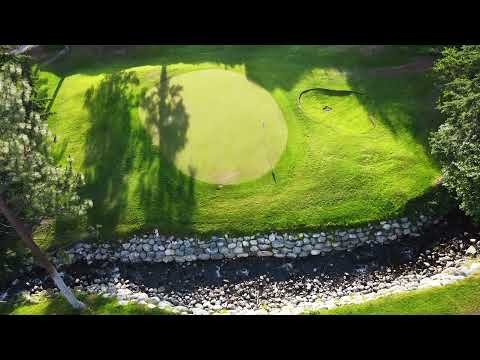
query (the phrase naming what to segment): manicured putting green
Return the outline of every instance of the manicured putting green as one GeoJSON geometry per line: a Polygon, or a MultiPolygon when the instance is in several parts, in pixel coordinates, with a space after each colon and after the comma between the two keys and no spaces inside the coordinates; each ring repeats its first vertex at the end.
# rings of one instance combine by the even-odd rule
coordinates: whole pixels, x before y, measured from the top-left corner
{"type": "Polygon", "coordinates": [[[243,74],[217,69],[190,72],[168,79],[162,78],[159,85],[148,91],[146,95],[147,103],[139,110],[140,116],[151,131],[155,142],[166,156],[171,158],[182,172],[204,182],[216,184],[235,184],[255,179],[271,171],[279,159],[286,146],[288,134],[288,130],[279,106],[267,91],[250,81],[243,74]],[[184,139],[176,139],[174,135],[176,126],[186,130],[184,139]],[[160,105],[151,107],[151,103],[160,105]]]}
{"type": "Polygon", "coordinates": [[[302,110],[309,118],[315,121],[320,121],[325,125],[335,130],[348,133],[362,133],[367,132],[374,127],[374,120],[371,114],[368,113],[365,103],[371,100],[365,95],[356,93],[349,91],[343,91],[324,89],[312,89],[303,93],[299,99],[299,103],[302,110]]]}

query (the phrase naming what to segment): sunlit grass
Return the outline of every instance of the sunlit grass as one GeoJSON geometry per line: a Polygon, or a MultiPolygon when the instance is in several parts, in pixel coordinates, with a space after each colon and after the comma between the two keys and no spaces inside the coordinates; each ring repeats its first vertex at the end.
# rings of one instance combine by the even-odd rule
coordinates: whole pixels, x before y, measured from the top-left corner
{"type": "Polygon", "coordinates": [[[311,315],[455,315],[480,314],[480,276],[478,274],[454,284],[430,289],[413,291],[384,297],[358,305],[348,305],[329,310],[310,312],[311,315]]]}
{"type": "Polygon", "coordinates": [[[87,295],[83,294],[78,297],[87,305],[86,311],[78,311],[72,308],[64,298],[58,296],[51,298],[45,298],[39,299],[37,303],[8,304],[0,305],[0,314],[7,315],[174,315],[169,311],[156,308],[150,309],[143,305],[135,304],[120,305],[117,300],[95,295],[87,295]]]}
{"type": "MultiPolygon", "coordinates": [[[[72,155],[77,169],[86,173],[89,183],[82,194],[93,199],[95,206],[88,219],[77,219],[77,224],[54,227],[52,235],[42,241],[44,246],[78,240],[87,235],[86,227],[101,223],[103,240],[156,228],[165,233],[253,233],[259,231],[309,229],[330,226],[355,225],[402,215],[408,203],[431,188],[441,172],[428,154],[426,139],[435,122],[432,100],[433,88],[428,74],[407,74],[393,77],[369,75],[368,70],[380,66],[398,65],[412,58],[416,53],[390,47],[373,60],[355,48],[340,51],[334,47],[244,46],[219,47],[203,46],[164,47],[158,46],[124,59],[87,61],[80,58],[63,62],[43,73],[53,89],[62,76],[66,75],[52,109],[55,113],[50,120],[50,128],[59,138],[56,150],[60,159],[72,155]],[[250,80],[269,91],[281,109],[288,128],[288,143],[273,172],[255,180],[238,185],[224,186],[220,191],[216,185],[195,181],[176,169],[159,151],[138,115],[138,97],[144,89],[150,89],[159,79],[163,65],[169,77],[201,69],[218,68],[243,73],[250,80]],[[118,70],[135,71],[140,85],[131,85],[118,96],[128,98],[121,105],[107,91],[100,100],[111,106],[96,120],[85,106],[85,92],[91,88],[97,88],[106,74],[118,70]],[[313,120],[297,107],[298,96],[304,90],[313,87],[360,91],[368,95],[368,99],[354,96],[342,100],[334,97],[326,98],[334,110],[313,120]],[[375,127],[371,129],[370,116],[375,119],[375,127]]],[[[237,130],[232,134],[218,134],[219,139],[228,135],[232,142],[250,135],[237,130]]],[[[238,93],[238,107],[244,98],[238,93]]],[[[245,152],[243,161],[248,161],[250,154],[245,152]]],[[[315,112],[315,102],[310,101],[315,112]]]]}

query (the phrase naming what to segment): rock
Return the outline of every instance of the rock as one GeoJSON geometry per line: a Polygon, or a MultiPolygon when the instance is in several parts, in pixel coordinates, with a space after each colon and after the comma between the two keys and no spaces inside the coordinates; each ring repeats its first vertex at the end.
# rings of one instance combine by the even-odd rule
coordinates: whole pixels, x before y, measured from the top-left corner
{"type": "Polygon", "coordinates": [[[199,254],[198,257],[201,260],[208,260],[210,259],[210,255],[209,254],[201,253],[203,254],[199,254]]]}
{"type": "Polygon", "coordinates": [[[148,298],[147,301],[147,302],[152,304],[156,304],[160,303],[160,299],[159,298],[155,296],[155,297],[148,298]]]}
{"type": "Polygon", "coordinates": [[[174,257],[172,256],[165,256],[162,260],[164,263],[168,263],[174,261],[174,257]]]}
{"type": "Polygon", "coordinates": [[[472,245],[470,246],[469,246],[465,253],[470,256],[475,256],[477,252],[476,248],[472,245]]]}
{"type": "Polygon", "coordinates": [[[284,243],[280,241],[276,240],[272,242],[272,247],[275,248],[280,248],[284,247],[284,243]]]}
{"type": "Polygon", "coordinates": [[[203,309],[197,308],[193,308],[192,311],[193,314],[196,315],[209,315],[209,312],[203,309]]]}
{"type": "Polygon", "coordinates": [[[269,256],[273,256],[273,253],[270,251],[260,251],[256,254],[261,257],[269,256]]]}
{"type": "Polygon", "coordinates": [[[132,295],[132,298],[134,298],[138,301],[145,301],[145,303],[148,298],[148,295],[144,293],[137,293],[132,295]]]}
{"type": "Polygon", "coordinates": [[[244,252],[243,247],[236,247],[233,252],[236,254],[240,254],[244,252]]]}
{"type": "Polygon", "coordinates": [[[303,248],[304,251],[309,252],[312,250],[313,250],[313,246],[308,244],[309,245],[305,245],[303,248]]]}

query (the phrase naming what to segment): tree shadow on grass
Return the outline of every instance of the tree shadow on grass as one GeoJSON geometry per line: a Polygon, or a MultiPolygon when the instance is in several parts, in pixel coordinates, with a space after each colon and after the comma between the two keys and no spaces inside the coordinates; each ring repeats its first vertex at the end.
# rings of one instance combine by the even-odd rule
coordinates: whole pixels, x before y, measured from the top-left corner
{"type": "Polygon", "coordinates": [[[87,111],[90,127],[86,135],[83,167],[86,179],[86,185],[82,191],[82,195],[93,200],[94,206],[88,213],[88,224],[91,226],[102,225],[100,232],[103,240],[110,239],[118,233],[119,225],[127,225],[125,219],[135,219],[134,228],[145,231],[153,228],[189,232],[195,204],[194,195],[194,168],[186,175],[179,171],[174,164],[176,154],[186,145],[186,132],[188,128],[188,115],[182,100],[180,87],[170,84],[164,67],[157,87],[151,91],[137,91],[138,79],[134,72],[117,72],[107,75],[99,84],[88,89],[84,97],[84,107],[87,111]],[[134,115],[140,106],[146,111],[145,126],[134,115]],[[139,212],[133,214],[125,214],[126,209],[139,212]],[[153,127],[153,131],[148,131],[147,126],[153,127]]]}
{"type": "Polygon", "coordinates": [[[384,125],[394,137],[407,136],[411,137],[415,142],[428,148],[428,139],[431,131],[439,125],[440,118],[435,110],[436,91],[434,87],[431,73],[427,70],[420,72],[405,71],[400,73],[390,72],[378,73],[377,69],[388,69],[388,60],[397,59],[398,65],[409,64],[417,58],[421,47],[390,47],[384,56],[383,61],[373,59],[375,66],[347,74],[347,83],[351,89],[368,95],[368,97],[357,97],[361,104],[375,120],[376,123],[384,125]]]}
{"type": "Polygon", "coordinates": [[[244,45],[147,45],[143,46],[130,46],[127,53],[121,56],[115,55],[110,52],[99,53],[93,46],[72,46],[70,54],[66,57],[53,64],[42,66],[43,69],[61,76],[68,76],[74,74],[97,75],[104,73],[123,70],[137,66],[184,63],[196,65],[206,63],[218,64],[226,69],[238,66],[244,66],[247,77],[268,90],[279,88],[288,90],[292,88],[301,76],[316,66],[328,66],[337,67],[343,65],[335,53],[325,52],[323,46],[305,46],[301,47],[280,45],[272,46],[244,45]]]}
{"type": "Polygon", "coordinates": [[[166,66],[162,66],[161,70],[160,81],[155,87],[147,92],[145,88],[140,95],[140,105],[145,113],[145,125],[153,131],[154,135],[153,142],[160,147],[160,154],[171,162],[175,161],[176,154],[183,149],[186,143],[186,134],[189,124],[189,116],[186,111],[181,94],[183,88],[179,85],[170,85],[167,73],[166,66]]]}
{"type": "Polygon", "coordinates": [[[166,66],[162,66],[159,83],[150,91],[142,90],[138,101],[145,114],[145,124],[152,134],[151,141],[143,141],[139,144],[139,148],[143,147],[141,158],[143,163],[147,163],[149,167],[144,167],[136,191],[140,199],[144,212],[145,221],[148,227],[157,226],[164,232],[171,231],[178,233],[191,233],[192,218],[196,204],[194,195],[195,189],[195,170],[192,166],[186,175],[176,168],[175,163],[176,155],[185,147],[187,140],[186,135],[189,125],[189,116],[184,105],[181,93],[183,89],[180,85],[170,84],[167,73],[166,66]]]}
{"type": "MultiPolygon", "coordinates": [[[[166,65],[180,63],[191,64],[214,63],[229,66],[244,66],[247,77],[269,91],[279,88],[288,91],[294,88],[303,75],[318,69],[334,69],[347,74],[347,83],[352,90],[365,93],[372,102],[364,102],[363,106],[373,115],[376,122],[381,121],[394,135],[411,132],[417,141],[424,143],[431,126],[426,120],[430,113],[427,106],[421,105],[421,97],[428,96],[430,89],[428,82],[416,82],[417,78],[397,77],[396,83],[367,73],[371,68],[388,65],[395,66],[411,55],[402,55],[400,60],[398,48],[392,48],[381,56],[363,57],[358,54],[359,50],[348,50],[339,54],[337,50],[326,50],[320,46],[152,46],[134,49],[125,56],[115,58],[115,62],[104,56],[93,59],[87,54],[84,60],[78,58],[77,65],[68,64],[68,58],[50,66],[51,71],[58,72],[63,62],[63,76],[74,73],[97,74],[129,68],[133,66],[163,64],[161,76],[168,80],[166,65]]],[[[181,174],[174,165],[175,156],[185,145],[185,133],[188,128],[188,116],[182,119],[185,109],[182,102],[180,89],[169,89],[168,81],[160,79],[156,99],[148,99],[149,94],[143,93],[137,100],[154,115],[150,115],[150,124],[157,127],[158,146],[145,129],[133,129],[128,123],[119,135],[120,139],[114,139],[114,133],[119,131],[115,126],[107,133],[99,124],[89,135],[90,179],[94,182],[90,187],[92,199],[110,214],[111,229],[118,221],[120,208],[125,207],[127,186],[124,177],[130,170],[132,163],[143,162],[133,191],[140,199],[139,205],[142,218],[148,226],[162,226],[166,229],[190,228],[196,202],[194,198],[194,168],[189,175],[181,174]],[[170,114],[174,121],[170,125],[166,114],[170,114]]],[[[92,120],[98,114],[106,118],[105,124],[113,111],[130,118],[130,107],[114,105],[110,110],[107,100],[96,94],[88,109],[92,120]],[[106,105],[94,106],[95,101],[106,105]]],[[[98,210],[96,218],[103,221],[105,215],[98,210]]],[[[104,93],[108,94],[108,86],[104,85],[104,93]]],[[[123,116],[116,116],[116,122],[123,116]]]]}
{"type": "Polygon", "coordinates": [[[135,73],[117,72],[106,76],[96,87],[89,88],[85,94],[84,105],[88,112],[91,125],[86,137],[84,165],[87,184],[85,188],[86,196],[94,199],[94,207],[89,213],[89,224],[99,224],[103,226],[102,232],[109,233],[113,232],[120,219],[121,213],[126,208],[128,184],[126,178],[131,168],[132,150],[130,146],[132,121],[131,110],[135,103],[135,99],[131,91],[131,85],[138,85],[138,80],[135,73]]]}

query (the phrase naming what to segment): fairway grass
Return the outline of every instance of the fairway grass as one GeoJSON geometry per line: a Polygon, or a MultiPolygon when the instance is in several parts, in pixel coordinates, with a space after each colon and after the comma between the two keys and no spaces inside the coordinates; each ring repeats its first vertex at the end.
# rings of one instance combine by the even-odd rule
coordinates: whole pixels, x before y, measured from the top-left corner
{"type": "MultiPolygon", "coordinates": [[[[366,55],[357,47],[346,48],[311,46],[156,46],[134,52],[129,56],[112,59],[70,57],[43,69],[42,78],[47,81],[50,94],[57,93],[48,126],[59,137],[54,152],[61,163],[71,154],[77,169],[86,175],[87,183],[81,194],[95,202],[87,218],[79,218],[73,223],[60,221],[39,233],[37,239],[43,246],[62,245],[88,238],[88,226],[102,225],[100,239],[104,241],[158,228],[161,233],[190,234],[249,234],[257,232],[318,229],[333,226],[353,226],[404,215],[409,204],[433,187],[441,171],[428,154],[426,145],[429,132],[438,123],[434,111],[432,82],[427,73],[405,73],[400,76],[371,75],[370,70],[380,67],[397,66],[410,61],[416,56],[415,50],[389,47],[374,56],[366,55]],[[173,127],[164,126],[157,135],[149,126],[143,111],[148,108],[149,91],[158,85],[162,76],[172,80],[169,89],[175,93],[175,78],[183,87],[183,110],[192,117],[179,116],[173,127]],[[330,97],[322,99],[306,98],[308,115],[298,107],[298,97],[303,90],[317,87],[360,92],[369,96],[330,97]],[[221,73],[231,73],[240,79],[233,88],[221,91],[215,86],[206,94],[210,80],[190,81],[205,74],[205,70],[221,73]],[[258,126],[266,116],[267,139],[273,171],[269,171],[264,158],[258,126]],[[273,127],[269,115],[275,112],[273,104],[279,108],[285,125],[273,127]],[[318,113],[316,102],[326,100],[334,111],[318,113]],[[234,178],[242,183],[228,185],[229,173],[234,178]],[[218,108],[211,102],[224,94],[229,96],[218,101],[218,108]],[[370,123],[370,117],[375,118],[375,127],[370,123]],[[227,184],[219,189],[218,182],[227,184]]],[[[175,101],[168,108],[173,114],[179,107],[175,101]]],[[[226,79],[213,79],[211,86],[226,79]]]]}

